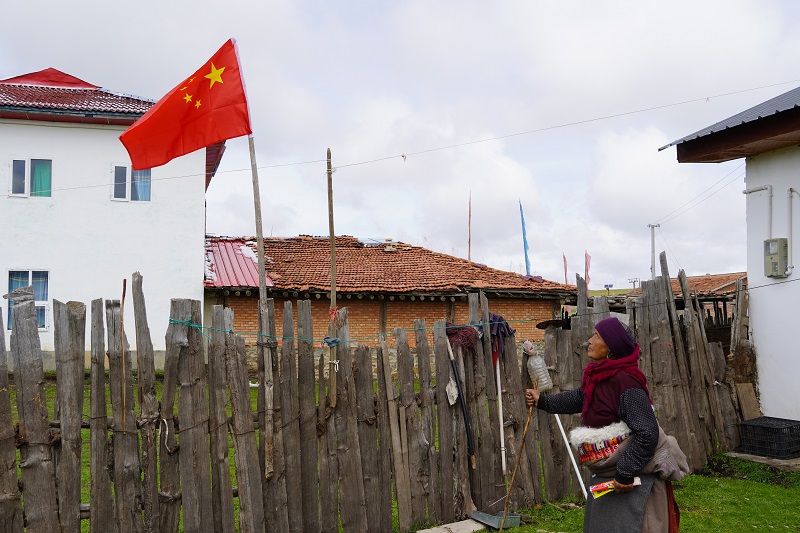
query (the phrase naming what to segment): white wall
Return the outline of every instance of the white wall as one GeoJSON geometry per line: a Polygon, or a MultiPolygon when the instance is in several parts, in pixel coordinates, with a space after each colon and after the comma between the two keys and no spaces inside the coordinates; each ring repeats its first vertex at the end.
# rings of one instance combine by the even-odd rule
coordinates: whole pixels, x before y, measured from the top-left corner
{"type": "MultiPolygon", "coordinates": [[[[800,420],[800,318],[797,312],[797,303],[800,299],[800,199],[795,195],[793,206],[793,263],[798,266],[788,278],[769,278],[764,275],[764,258],[763,243],[768,237],[768,216],[769,192],[761,191],[747,195],[746,209],[747,217],[747,256],[750,309],[750,334],[755,346],[762,408],[764,415],[795,420],[800,420]]],[[[800,148],[792,147],[752,157],[747,160],[746,188],[750,189],[764,185],[771,185],[773,189],[772,208],[772,238],[788,237],[788,209],[787,190],[791,187],[800,191],[800,148]]]]}
{"type": "MultiPolygon", "coordinates": [[[[125,324],[131,346],[135,350],[134,318],[130,275],[137,270],[142,273],[151,336],[156,350],[164,350],[171,298],[203,299],[205,211],[205,150],[200,150],[152,170],[151,202],[122,202],[112,200],[112,163],[130,165],[129,156],[118,138],[125,127],[0,120],[0,295],[8,291],[8,270],[49,270],[48,328],[40,335],[43,351],[53,351],[52,300],[84,302],[87,307],[87,350],[89,346],[90,301],[97,298],[120,299],[123,277],[128,279],[125,315],[125,324]],[[52,159],[52,198],[10,198],[11,160],[20,158],[52,159]]],[[[8,348],[10,332],[6,330],[7,302],[3,299],[3,328],[8,348]]]]}

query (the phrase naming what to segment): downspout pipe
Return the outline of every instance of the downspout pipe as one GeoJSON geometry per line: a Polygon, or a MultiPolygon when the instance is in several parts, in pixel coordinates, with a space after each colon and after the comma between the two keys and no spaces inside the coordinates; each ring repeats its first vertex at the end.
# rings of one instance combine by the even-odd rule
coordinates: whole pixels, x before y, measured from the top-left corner
{"type": "Polygon", "coordinates": [[[793,228],[792,205],[793,194],[797,194],[800,198],[800,192],[790,187],[787,192],[787,202],[788,200],[787,209],[787,239],[788,243],[787,258],[787,268],[785,274],[787,276],[791,275],[794,269],[792,256],[793,248],[793,228]]]}
{"type": "Polygon", "coordinates": [[[744,190],[742,193],[747,195],[753,193],[765,190],[769,191],[768,192],[767,220],[767,239],[772,239],[772,203],[773,193],[771,185],[764,185],[762,186],[756,187],[744,190]]]}

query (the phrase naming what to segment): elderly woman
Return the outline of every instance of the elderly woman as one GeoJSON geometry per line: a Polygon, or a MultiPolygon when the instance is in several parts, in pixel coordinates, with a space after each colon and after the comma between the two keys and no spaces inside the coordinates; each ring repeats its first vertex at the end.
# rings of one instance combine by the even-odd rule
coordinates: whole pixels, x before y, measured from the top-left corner
{"type": "Polygon", "coordinates": [[[686,459],[674,438],[666,436],[660,428],[654,412],[645,376],[638,367],[639,349],[626,327],[614,316],[597,322],[594,335],[588,340],[588,357],[592,360],[585,368],[580,389],[545,396],[533,388],[526,391],[527,404],[551,413],[571,414],[580,413],[583,426],[572,430],[570,440],[582,463],[588,466],[592,474],[591,485],[613,480],[614,493],[596,497],[589,494],[584,521],[584,532],[653,533],[671,533],[678,530],[679,516],[670,481],[681,479],[688,471],[686,459]]]}

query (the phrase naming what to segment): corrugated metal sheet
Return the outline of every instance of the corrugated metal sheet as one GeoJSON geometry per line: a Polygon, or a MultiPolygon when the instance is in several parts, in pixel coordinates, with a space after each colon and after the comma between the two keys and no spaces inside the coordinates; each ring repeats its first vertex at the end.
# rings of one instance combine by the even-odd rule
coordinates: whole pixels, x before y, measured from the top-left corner
{"type": "MultiPolygon", "coordinates": [[[[228,288],[248,287],[257,288],[259,284],[257,261],[256,256],[243,240],[214,240],[207,243],[205,286],[207,287],[228,288]]],[[[274,284],[271,278],[267,275],[266,286],[273,288],[274,284]]]]}
{"type": "Polygon", "coordinates": [[[730,117],[670,143],[660,148],[659,151],[663,150],[669,147],[727,129],[731,128],[788,110],[800,106],[800,87],[792,90],[730,117]]]}

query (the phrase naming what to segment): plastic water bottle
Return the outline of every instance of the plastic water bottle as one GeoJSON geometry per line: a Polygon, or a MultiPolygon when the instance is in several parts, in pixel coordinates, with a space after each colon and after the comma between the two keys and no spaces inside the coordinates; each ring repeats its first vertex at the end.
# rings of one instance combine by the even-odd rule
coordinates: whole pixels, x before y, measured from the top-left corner
{"type": "Polygon", "coordinates": [[[538,355],[535,355],[528,358],[527,363],[527,367],[530,379],[533,384],[537,384],[537,389],[542,392],[552,389],[553,385],[544,358],[538,355]]]}

